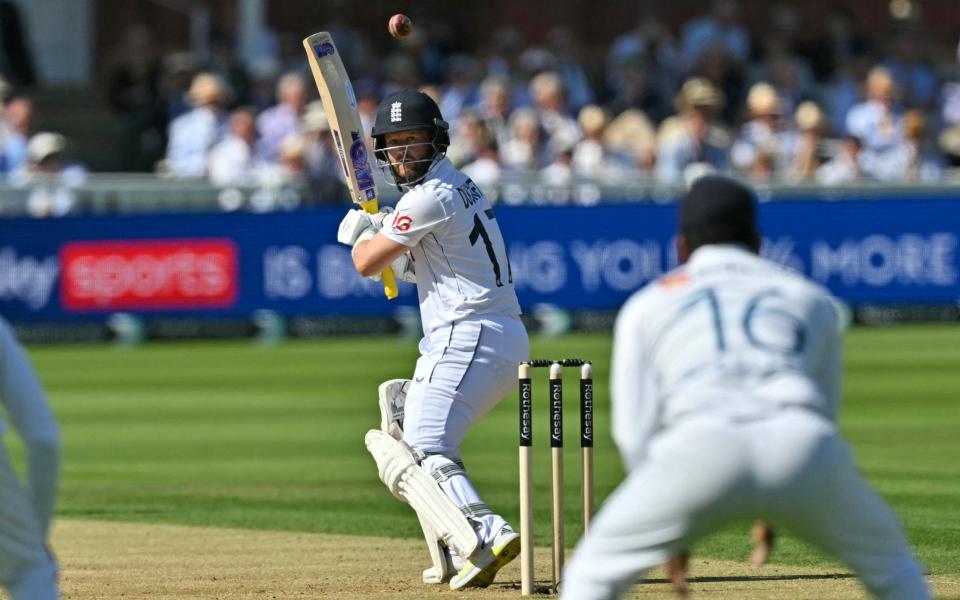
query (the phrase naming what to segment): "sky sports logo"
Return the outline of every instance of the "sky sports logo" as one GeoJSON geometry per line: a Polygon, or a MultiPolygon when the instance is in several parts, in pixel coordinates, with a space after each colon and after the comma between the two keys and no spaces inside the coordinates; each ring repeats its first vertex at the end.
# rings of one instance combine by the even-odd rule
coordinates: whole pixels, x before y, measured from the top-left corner
{"type": "Polygon", "coordinates": [[[238,287],[238,259],[236,245],[228,238],[126,241],[90,241],[65,243],[60,250],[60,262],[62,267],[61,300],[64,310],[77,312],[144,309],[153,310],[209,308],[227,308],[236,302],[238,287]]]}

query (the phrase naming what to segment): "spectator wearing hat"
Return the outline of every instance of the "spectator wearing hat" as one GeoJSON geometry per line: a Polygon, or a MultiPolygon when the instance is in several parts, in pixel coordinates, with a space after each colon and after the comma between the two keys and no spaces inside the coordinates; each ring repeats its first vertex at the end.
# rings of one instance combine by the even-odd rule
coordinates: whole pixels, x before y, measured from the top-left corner
{"type": "Polygon", "coordinates": [[[695,163],[705,163],[720,172],[728,171],[729,161],[728,157],[729,135],[714,122],[724,104],[724,95],[706,78],[692,78],[685,82],[676,100],[679,114],[664,121],[659,133],[656,175],[659,182],[675,184],[681,183],[684,171],[688,165],[695,163]]]}
{"type": "Polygon", "coordinates": [[[761,82],[751,87],[746,100],[751,119],[741,127],[738,137],[731,147],[730,157],[733,168],[744,173],[760,172],[769,175],[785,172],[789,167],[798,141],[796,132],[784,125],[781,107],[781,102],[774,87],[769,84],[761,82]],[[771,168],[774,173],[766,173],[771,168]]]}
{"type": "Polygon", "coordinates": [[[251,107],[241,107],[231,112],[229,119],[229,132],[225,138],[214,146],[210,153],[208,167],[210,181],[216,186],[239,186],[250,185],[254,183],[259,165],[254,156],[254,145],[256,141],[255,114],[251,107]]]}
{"type": "Polygon", "coordinates": [[[298,73],[287,73],[280,78],[276,87],[277,104],[261,113],[257,119],[257,128],[259,136],[255,152],[258,159],[264,162],[274,162],[278,160],[279,147],[282,141],[291,135],[301,135],[303,131],[302,118],[307,101],[307,88],[303,76],[298,73]]]}
{"type": "Polygon", "coordinates": [[[29,214],[35,217],[58,217],[66,215],[74,208],[77,199],[74,189],[86,180],[86,169],[80,165],[65,162],[66,139],[60,134],[49,132],[41,132],[32,136],[27,145],[27,161],[21,169],[11,175],[12,182],[15,186],[29,189],[26,207],[29,214]]]}
{"type": "Polygon", "coordinates": [[[193,78],[188,95],[193,109],[173,120],[170,124],[166,157],[166,168],[171,175],[184,178],[195,177],[204,177],[207,173],[209,151],[225,136],[227,118],[224,110],[227,94],[225,85],[219,77],[209,73],[201,73],[193,78]]]}
{"type": "Polygon", "coordinates": [[[351,203],[343,177],[343,172],[331,134],[329,122],[324,110],[322,102],[318,100],[308,104],[304,116],[305,168],[306,181],[309,191],[309,202],[315,204],[338,204],[343,205],[351,203]]]}

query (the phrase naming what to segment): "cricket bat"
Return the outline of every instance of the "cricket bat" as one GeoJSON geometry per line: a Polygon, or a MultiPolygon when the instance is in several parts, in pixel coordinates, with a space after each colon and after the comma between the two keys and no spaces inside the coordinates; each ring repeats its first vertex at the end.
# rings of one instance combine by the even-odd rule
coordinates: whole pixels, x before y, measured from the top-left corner
{"type": "MultiPolygon", "coordinates": [[[[317,88],[328,119],[338,155],[352,200],[366,212],[373,214],[379,211],[377,191],[353,88],[333,39],[328,32],[319,32],[304,39],[303,43],[317,88]]],[[[388,267],[381,275],[387,298],[396,298],[399,293],[392,268],[388,267]]]]}

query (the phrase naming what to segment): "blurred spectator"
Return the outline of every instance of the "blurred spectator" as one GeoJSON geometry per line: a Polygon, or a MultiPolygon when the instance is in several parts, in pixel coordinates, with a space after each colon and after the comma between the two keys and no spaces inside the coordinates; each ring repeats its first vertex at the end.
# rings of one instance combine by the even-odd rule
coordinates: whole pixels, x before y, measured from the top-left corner
{"type": "Polygon", "coordinates": [[[568,26],[554,26],[547,34],[549,50],[555,58],[553,69],[558,73],[563,83],[569,108],[574,112],[578,112],[581,108],[595,101],[594,91],[584,67],[584,57],[578,38],[568,26]]]}
{"type": "Polygon", "coordinates": [[[578,122],[584,137],[575,146],[572,159],[573,168],[576,175],[599,180],[603,178],[606,173],[606,166],[609,160],[603,144],[603,136],[610,119],[606,112],[601,107],[594,105],[588,105],[581,110],[578,117],[578,122]]]}
{"type": "Polygon", "coordinates": [[[860,166],[861,141],[853,135],[847,135],[841,141],[834,157],[818,168],[815,173],[816,182],[822,185],[830,186],[854,183],[863,180],[863,173],[860,166]]]}
{"type": "Polygon", "coordinates": [[[904,141],[903,123],[898,106],[895,102],[896,88],[889,71],[883,67],[874,67],[868,75],[866,83],[866,100],[852,108],[846,117],[846,128],[849,133],[862,141],[862,151],[860,157],[865,174],[873,178],[889,179],[896,174],[896,169],[902,166],[897,155],[897,149],[904,141]]]}
{"type": "Polygon", "coordinates": [[[120,137],[118,155],[120,168],[125,171],[151,171],[158,160],[162,158],[165,147],[165,111],[160,90],[161,82],[161,63],[155,52],[156,45],[151,31],[145,25],[134,25],[126,31],[122,42],[110,59],[112,64],[109,68],[107,98],[112,109],[119,115],[120,137]]]}
{"type": "Polygon", "coordinates": [[[656,159],[657,145],[657,135],[654,126],[641,110],[628,110],[621,113],[609,123],[604,132],[603,142],[608,158],[607,168],[613,171],[612,175],[637,172],[648,173],[653,171],[656,159]]]}
{"type": "Polygon", "coordinates": [[[927,135],[927,120],[922,110],[912,109],[905,112],[903,116],[904,130],[904,141],[896,151],[897,158],[891,161],[894,167],[890,169],[890,180],[898,180],[928,182],[937,180],[942,174],[942,161],[927,135]]]}
{"type": "Polygon", "coordinates": [[[648,15],[638,21],[634,28],[616,38],[611,45],[608,53],[606,65],[606,84],[614,97],[627,97],[636,96],[636,92],[623,89],[626,83],[624,70],[628,68],[639,72],[632,75],[644,77],[644,89],[652,89],[669,97],[667,90],[674,90],[674,80],[680,70],[678,53],[675,42],[666,26],[658,18],[648,15]]]}
{"type": "Polygon", "coordinates": [[[455,122],[462,109],[475,106],[479,101],[479,83],[482,73],[476,60],[466,54],[456,54],[447,58],[445,62],[446,85],[444,88],[438,104],[442,114],[447,121],[451,123],[455,122]]]}
{"type": "Polygon", "coordinates": [[[945,82],[942,89],[940,118],[943,126],[943,130],[939,138],[939,147],[945,154],[951,166],[960,166],[960,42],[956,49],[956,60],[950,71],[950,80],[945,82]]]}
{"type": "Polygon", "coordinates": [[[576,122],[571,116],[566,101],[565,92],[562,81],[555,72],[547,71],[539,74],[531,80],[529,87],[534,106],[537,111],[540,126],[546,134],[548,138],[559,137],[565,140],[577,140],[580,134],[579,127],[576,122]]]}
{"type": "MultiPolygon", "coordinates": [[[[304,183],[306,175],[306,140],[302,134],[291,134],[282,140],[277,150],[277,159],[276,163],[266,164],[258,173],[258,184],[266,188],[279,188],[290,185],[304,183]]],[[[274,208],[275,206],[266,207],[261,205],[261,208],[274,208]]]]}
{"type": "Polygon", "coordinates": [[[530,102],[526,75],[520,61],[524,46],[524,40],[521,32],[511,25],[505,23],[494,31],[493,38],[487,46],[492,52],[487,58],[487,76],[499,78],[507,83],[509,90],[509,105],[515,107],[528,106],[530,102]]]}
{"type": "Polygon", "coordinates": [[[767,82],[774,87],[779,97],[783,114],[792,114],[801,101],[815,99],[815,84],[811,68],[803,57],[792,52],[787,39],[783,37],[781,32],[772,32],[764,38],[764,59],[752,67],[749,79],[754,82],[767,82]]]}
{"type": "MultiPolygon", "coordinates": [[[[248,106],[251,101],[251,90],[252,86],[251,79],[236,51],[236,46],[231,33],[221,30],[212,36],[210,48],[210,58],[208,70],[220,76],[231,91],[233,106],[248,106]]],[[[305,55],[301,47],[300,55],[305,55]]]]}
{"type": "Polygon", "coordinates": [[[892,47],[888,58],[884,63],[900,93],[900,100],[905,107],[926,109],[931,108],[935,100],[938,86],[937,79],[932,69],[921,61],[920,42],[917,37],[918,32],[908,29],[896,33],[892,41],[892,47]]]}
{"type": "Polygon", "coordinates": [[[577,137],[570,137],[565,133],[552,136],[547,147],[551,157],[551,162],[540,171],[541,180],[551,185],[563,186],[571,184],[574,176],[573,161],[573,155],[577,140],[577,137]]]}
{"type": "Polygon", "coordinates": [[[759,172],[768,175],[767,170],[783,173],[789,168],[798,141],[796,132],[784,126],[781,102],[774,87],[769,84],[762,82],[751,87],[747,99],[747,105],[751,119],[741,127],[739,134],[731,148],[730,159],[733,168],[744,173],[754,173],[759,172]]]}
{"type": "Polygon", "coordinates": [[[22,96],[14,96],[5,103],[3,112],[2,135],[0,135],[0,174],[15,172],[27,163],[27,147],[30,135],[33,112],[33,105],[29,98],[22,96]]]}
{"type": "Polygon", "coordinates": [[[25,34],[26,30],[21,19],[16,3],[6,0],[0,0],[0,75],[15,86],[30,87],[35,83],[35,75],[27,38],[25,34]]]}
{"type": "Polygon", "coordinates": [[[706,51],[724,53],[737,64],[744,65],[750,55],[750,42],[749,35],[739,20],[739,2],[735,0],[713,0],[711,14],[693,20],[684,25],[681,43],[681,54],[685,66],[689,69],[699,62],[706,51]]]}
{"type": "Polygon", "coordinates": [[[826,125],[823,113],[819,106],[813,102],[807,100],[799,106],[794,116],[798,137],[792,160],[786,175],[788,181],[795,182],[811,179],[815,174],[820,165],[820,149],[823,135],[826,125]]]}
{"type": "Polygon", "coordinates": [[[287,73],[281,77],[277,84],[277,104],[261,113],[257,119],[258,140],[255,153],[258,159],[264,162],[275,162],[278,157],[279,147],[282,141],[290,136],[303,134],[302,116],[307,100],[307,94],[306,83],[302,75],[295,73],[287,73]]]}
{"type": "Polygon", "coordinates": [[[492,76],[482,81],[480,89],[480,102],[478,106],[479,116],[495,136],[498,146],[504,144],[509,138],[509,121],[511,108],[509,83],[505,78],[498,76],[492,76]]]}
{"type": "Polygon", "coordinates": [[[450,137],[454,140],[447,149],[447,156],[458,169],[475,159],[479,149],[484,143],[483,139],[484,131],[483,123],[477,111],[470,109],[461,112],[458,118],[453,124],[453,133],[450,137]]]}
{"type": "Polygon", "coordinates": [[[347,188],[343,179],[343,172],[331,134],[329,122],[320,100],[308,103],[304,116],[305,167],[310,203],[335,204],[350,204],[347,188]]]}
{"type": "Polygon", "coordinates": [[[838,65],[838,69],[825,89],[825,107],[831,118],[831,127],[833,135],[840,137],[847,133],[847,116],[852,108],[860,102],[862,82],[866,80],[870,67],[869,57],[865,55],[860,55],[845,60],[838,65]]]}
{"type": "Polygon", "coordinates": [[[503,165],[506,170],[528,173],[539,171],[543,162],[541,157],[543,152],[540,126],[537,112],[531,108],[522,108],[514,111],[511,116],[510,123],[510,138],[500,151],[503,165]]]}
{"type": "Polygon", "coordinates": [[[175,177],[202,177],[206,175],[208,152],[225,136],[226,118],[224,111],[228,91],[220,78],[210,73],[200,73],[193,80],[188,95],[193,109],[173,120],[170,125],[165,165],[166,170],[175,177]]]}
{"type": "Polygon", "coordinates": [[[477,134],[478,138],[474,160],[462,167],[462,172],[472,179],[481,188],[491,189],[499,183],[502,173],[498,152],[498,143],[495,135],[487,123],[480,121],[477,134]]]}
{"type": "Polygon", "coordinates": [[[178,117],[189,112],[192,108],[189,96],[189,90],[197,71],[197,66],[193,54],[189,52],[183,51],[169,54],[163,60],[163,71],[161,81],[161,92],[164,99],[167,123],[171,122],[178,117]]]}
{"type": "Polygon", "coordinates": [[[248,103],[258,112],[273,106],[276,101],[275,91],[278,77],[280,72],[278,63],[267,57],[257,57],[251,64],[249,68],[249,79],[250,83],[248,103]]]}
{"type": "Polygon", "coordinates": [[[664,183],[679,183],[687,166],[694,163],[706,163],[722,173],[728,169],[727,151],[729,144],[729,135],[715,123],[716,115],[723,109],[724,99],[722,93],[706,79],[694,78],[685,82],[677,99],[679,114],[663,123],[658,134],[658,152],[656,169],[657,179],[664,183]]]}
{"type": "Polygon", "coordinates": [[[254,156],[254,146],[256,139],[255,114],[252,108],[242,107],[231,112],[229,119],[229,132],[224,139],[215,145],[210,152],[208,167],[210,181],[217,186],[242,186],[254,184],[259,165],[254,156]]]}
{"type": "Polygon", "coordinates": [[[672,114],[670,94],[665,90],[672,89],[672,78],[665,76],[644,56],[638,56],[624,60],[618,70],[618,87],[608,106],[615,114],[630,109],[639,109],[656,122],[660,122],[672,114]]]}
{"type": "Polygon", "coordinates": [[[74,188],[82,184],[86,177],[86,170],[80,165],[66,163],[64,159],[66,140],[62,135],[48,132],[40,132],[31,137],[27,147],[27,162],[22,168],[11,176],[12,182],[15,186],[29,188],[26,206],[29,214],[34,217],[59,217],[68,214],[74,207],[76,200],[74,188]]]}

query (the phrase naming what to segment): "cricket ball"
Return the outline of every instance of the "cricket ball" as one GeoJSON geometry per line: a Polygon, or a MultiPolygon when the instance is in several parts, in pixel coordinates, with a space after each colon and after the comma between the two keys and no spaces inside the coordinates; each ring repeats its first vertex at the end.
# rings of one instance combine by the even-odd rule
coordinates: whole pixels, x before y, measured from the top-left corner
{"type": "Polygon", "coordinates": [[[391,36],[398,39],[408,36],[412,30],[412,21],[408,16],[398,13],[391,17],[388,22],[388,30],[391,36]]]}

